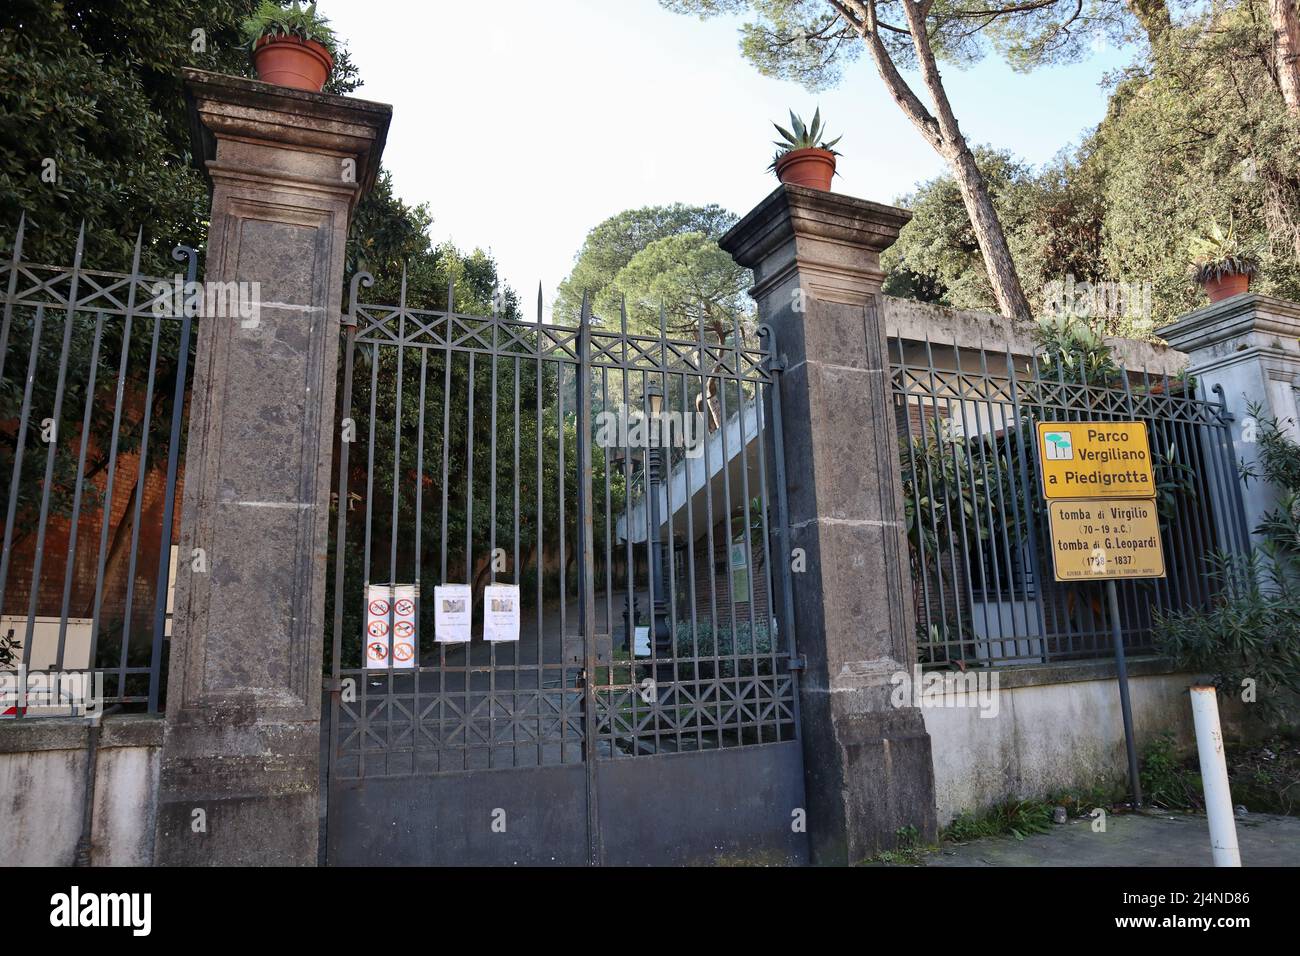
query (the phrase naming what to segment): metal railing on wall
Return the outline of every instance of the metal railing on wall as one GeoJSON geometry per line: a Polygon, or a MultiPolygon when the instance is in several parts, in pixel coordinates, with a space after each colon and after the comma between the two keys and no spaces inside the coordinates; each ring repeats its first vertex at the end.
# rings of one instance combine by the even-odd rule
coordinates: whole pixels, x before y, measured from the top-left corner
{"type": "Polygon", "coordinates": [[[170,631],[170,587],[174,574],[177,485],[182,470],[189,368],[194,341],[192,296],[198,267],[196,250],[178,246],[170,252],[180,271],[170,278],[141,273],[142,239],[137,237],[128,273],[86,269],[84,224],[71,266],[53,266],[23,261],[25,222],[20,222],[0,269],[3,318],[0,322],[0,473],[7,482],[0,580],[0,709],[4,717],[91,715],[107,704],[122,704],[157,712],[162,703],[165,644],[170,631]]]}
{"type": "Polygon", "coordinates": [[[1123,637],[1129,653],[1153,652],[1152,625],[1158,612],[1206,606],[1215,594],[1205,560],[1216,551],[1240,552],[1250,547],[1230,433],[1233,420],[1221,403],[1198,393],[1195,381],[1107,365],[1099,367],[1080,356],[1052,358],[891,338],[889,346],[920,663],[935,666],[1003,666],[1111,656],[1112,648],[1102,584],[1055,582],[1049,549],[1047,519],[1034,444],[1035,423],[1098,420],[1147,422],[1152,450],[1166,578],[1119,581],[1123,637]]]}

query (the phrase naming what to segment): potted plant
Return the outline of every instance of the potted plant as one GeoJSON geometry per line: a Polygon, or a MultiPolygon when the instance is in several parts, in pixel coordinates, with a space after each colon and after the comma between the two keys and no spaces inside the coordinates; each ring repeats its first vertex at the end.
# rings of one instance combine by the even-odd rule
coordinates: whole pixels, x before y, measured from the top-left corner
{"type": "Polygon", "coordinates": [[[1246,242],[1238,236],[1230,222],[1226,232],[1213,222],[1208,232],[1193,239],[1190,245],[1192,279],[1203,287],[1211,303],[1248,291],[1250,280],[1259,270],[1259,250],[1256,244],[1246,242]]]}
{"type": "Polygon", "coordinates": [[[271,0],[264,0],[252,15],[243,22],[243,31],[250,45],[254,67],[260,80],[295,89],[318,92],[323,89],[333,67],[336,37],[327,20],[317,14],[315,2],[304,8],[295,0],[292,7],[287,8],[271,0]]]}
{"type": "Polygon", "coordinates": [[[773,124],[784,139],[774,142],[779,149],[769,169],[774,171],[781,182],[829,191],[835,171],[837,151],[832,148],[842,136],[826,143],[822,138],[824,132],[818,107],[810,126],[805,126],[801,118],[791,111],[790,115],[792,131],[773,124]]]}

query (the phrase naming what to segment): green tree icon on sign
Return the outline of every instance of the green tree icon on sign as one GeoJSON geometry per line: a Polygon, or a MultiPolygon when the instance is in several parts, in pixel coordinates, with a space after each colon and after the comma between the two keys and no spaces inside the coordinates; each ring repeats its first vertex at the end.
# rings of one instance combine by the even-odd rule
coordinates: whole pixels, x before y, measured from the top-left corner
{"type": "Polygon", "coordinates": [[[1054,432],[1044,435],[1047,458],[1054,460],[1069,460],[1073,458],[1070,432],[1054,432]]]}

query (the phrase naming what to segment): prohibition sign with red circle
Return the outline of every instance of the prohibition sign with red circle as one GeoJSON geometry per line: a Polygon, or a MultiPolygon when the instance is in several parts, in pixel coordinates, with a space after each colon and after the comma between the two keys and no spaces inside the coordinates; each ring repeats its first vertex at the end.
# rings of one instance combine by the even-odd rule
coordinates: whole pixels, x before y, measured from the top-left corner
{"type": "Polygon", "coordinates": [[[367,627],[368,633],[373,637],[382,637],[387,635],[388,631],[388,625],[386,621],[380,620],[372,620],[367,627]]]}
{"type": "Polygon", "coordinates": [[[374,642],[368,645],[368,654],[371,659],[381,661],[385,659],[387,655],[387,647],[383,644],[378,642],[374,642]]]}
{"type": "Polygon", "coordinates": [[[414,602],[406,598],[400,598],[395,603],[395,614],[408,616],[414,613],[414,602]]]}
{"type": "Polygon", "coordinates": [[[380,599],[376,599],[370,602],[369,607],[370,612],[375,615],[387,615],[389,608],[387,601],[380,599]]]}
{"type": "Polygon", "coordinates": [[[414,622],[403,620],[398,620],[394,626],[394,636],[401,638],[410,638],[414,633],[414,622]]]}
{"type": "Polygon", "coordinates": [[[394,646],[393,655],[394,659],[400,661],[406,661],[412,658],[414,649],[411,644],[399,643],[394,646]]]}

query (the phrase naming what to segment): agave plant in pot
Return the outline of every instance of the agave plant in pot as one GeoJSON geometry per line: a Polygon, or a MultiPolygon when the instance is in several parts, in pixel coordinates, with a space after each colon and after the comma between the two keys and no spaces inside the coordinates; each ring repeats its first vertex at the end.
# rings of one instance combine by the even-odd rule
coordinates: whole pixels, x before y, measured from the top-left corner
{"type": "Polygon", "coordinates": [[[774,142],[778,150],[769,169],[774,171],[781,182],[829,191],[835,171],[837,151],[832,148],[842,137],[826,142],[818,108],[810,125],[806,125],[792,110],[790,116],[792,129],[788,130],[777,124],[773,124],[783,139],[774,142]]]}
{"type": "Polygon", "coordinates": [[[264,1],[243,24],[244,34],[250,45],[254,67],[260,79],[266,82],[295,89],[317,92],[322,90],[333,68],[336,45],[335,35],[327,20],[317,13],[315,1],[304,8],[295,0],[290,8],[270,0],[264,1]]]}
{"type": "Polygon", "coordinates": [[[1230,222],[1226,232],[1215,222],[1206,233],[1193,239],[1189,247],[1191,258],[1191,275],[1195,282],[1203,287],[1211,303],[1248,291],[1251,278],[1259,271],[1259,245],[1242,240],[1230,222]]]}

